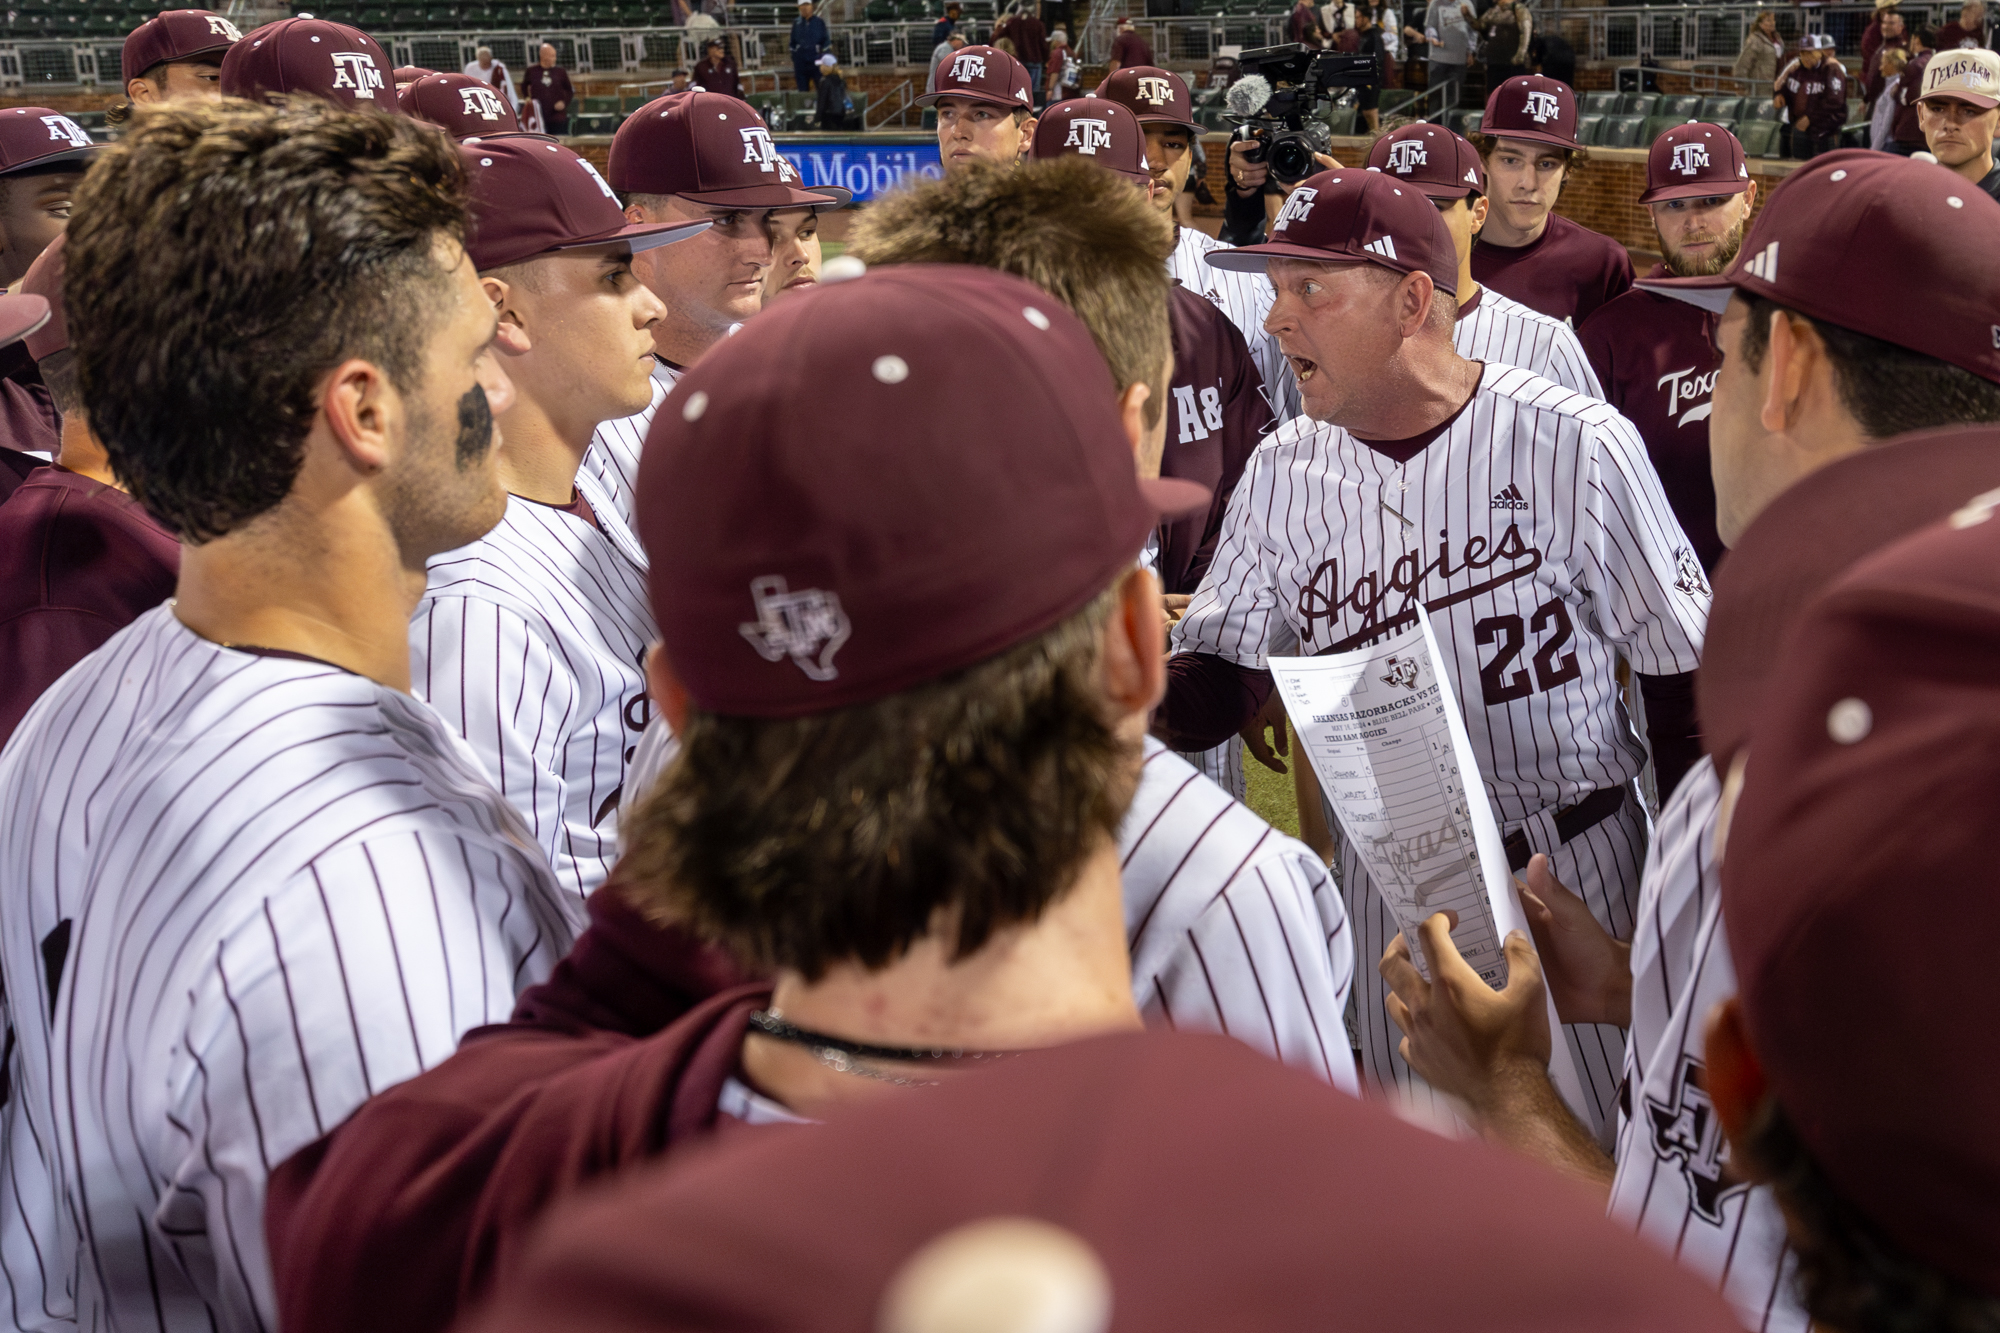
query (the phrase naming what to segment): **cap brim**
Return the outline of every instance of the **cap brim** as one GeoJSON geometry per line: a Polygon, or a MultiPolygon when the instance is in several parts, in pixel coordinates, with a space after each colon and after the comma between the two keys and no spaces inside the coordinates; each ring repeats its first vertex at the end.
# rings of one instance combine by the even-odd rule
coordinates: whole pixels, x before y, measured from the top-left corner
{"type": "Polygon", "coordinates": [[[1014,97],[1005,97],[984,92],[970,92],[948,91],[921,95],[914,99],[914,104],[920,107],[931,108],[942,99],[953,98],[983,104],[1028,110],[1032,113],[1034,109],[1031,102],[1024,102],[1014,97]]]}
{"type": "Polygon", "coordinates": [[[6,169],[0,176],[16,174],[26,170],[86,160],[92,157],[106,145],[94,143],[86,147],[72,147],[16,163],[6,169]]]}
{"type": "Polygon", "coordinates": [[[710,229],[714,225],[710,219],[664,223],[641,223],[629,224],[619,230],[553,247],[552,252],[621,243],[627,244],[634,254],[690,238],[710,229]]]}
{"type": "Polygon", "coordinates": [[[1585,146],[1573,139],[1542,131],[1516,130],[1492,130],[1482,129],[1480,132],[1498,141],[1516,140],[1576,150],[1582,150],[1585,146]]]}
{"type": "Polygon", "coordinates": [[[1260,273],[1265,271],[1271,259],[1286,258],[1335,265],[1353,265],[1372,261],[1298,245],[1269,242],[1257,245],[1209,251],[1203,258],[1210,267],[1230,271],[1260,273]]]}
{"type": "Polygon", "coordinates": [[[1725,310],[1737,287],[1728,275],[1718,275],[1710,277],[1686,278],[1638,279],[1634,285],[1655,294],[1686,302],[1717,314],[1725,310]]]}
{"type": "Polygon", "coordinates": [[[1198,135],[1201,127],[1190,117],[1185,119],[1170,114],[1158,113],[1135,113],[1135,118],[1140,125],[1161,125],[1187,129],[1198,135]]]}
{"type": "Polygon", "coordinates": [[[31,293],[0,294],[0,347],[10,346],[35,333],[48,324],[53,315],[50,304],[43,296],[31,293]]]}
{"type": "Polygon", "coordinates": [[[706,206],[759,208],[836,207],[851,201],[851,192],[839,191],[845,198],[837,198],[833,188],[809,190],[787,186],[760,185],[732,189],[696,192],[676,192],[677,196],[706,206]]]}
{"type": "Polygon", "coordinates": [[[1637,201],[1642,204],[1688,198],[1712,197],[1745,193],[1751,182],[1746,178],[1727,183],[1710,182],[1678,183],[1644,191],[1637,201]]]}
{"type": "Polygon", "coordinates": [[[1214,492],[1201,484],[1183,479],[1163,478],[1141,480],[1139,486],[1143,497],[1162,519],[1169,520],[1208,510],[1212,502],[1214,492]]]}
{"type": "Polygon", "coordinates": [[[1958,90],[1942,90],[1921,95],[1917,99],[1919,103],[1935,98],[1957,100],[1973,106],[1981,110],[1990,110],[2000,105],[2000,99],[1993,98],[1958,90]]]}

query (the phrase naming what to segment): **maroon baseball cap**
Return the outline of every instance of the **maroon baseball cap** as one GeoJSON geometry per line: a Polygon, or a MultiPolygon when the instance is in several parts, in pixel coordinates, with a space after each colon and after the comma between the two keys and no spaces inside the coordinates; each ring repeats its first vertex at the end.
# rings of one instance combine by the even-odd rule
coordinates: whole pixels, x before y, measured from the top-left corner
{"type": "Polygon", "coordinates": [[[399,95],[399,105],[405,114],[442,126],[457,139],[519,131],[518,120],[502,94],[487,81],[456,73],[428,74],[409,84],[399,95]]]}
{"type": "Polygon", "coordinates": [[[53,313],[49,302],[42,296],[24,291],[16,294],[0,293],[0,347],[10,346],[17,341],[30,337],[50,321],[53,313]]]}
{"type": "Polygon", "coordinates": [[[1783,679],[1753,730],[1751,753],[1722,864],[1722,898],[1745,1024],[1773,1095],[1836,1193],[1864,1215],[1893,1248],[1994,1298],[2000,1297],[2000,1137],[1993,1133],[1992,1108],[2000,1103],[2000,1048],[1990,1023],[1993,939],[2000,935],[2000,874],[1992,850],[2000,813],[2000,523],[1995,516],[2000,490],[1966,498],[1951,516],[1858,563],[1804,614],[1785,648],[1783,679]]]}
{"type": "Polygon", "coordinates": [[[103,147],[91,140],[87,131],[63,113],[40,107],[9,107],[0,110],[0,175],[72,162],[80,169],[103,147]]]}
{"type": "Polygon", "coordinates": [[[304,93],[322,96],[345,108],[371,108],[393,114],[400,113],[392,78],[394,66],[377,41],[358,29],[339,23],[306,17],[280,20],[252,31],[230,47],[221,67],[220,82],[223,95],[259,99],[276,94],[304,93]]]}
{"type": "Polygon", "coordinates": [[[1185,80],[1169,71],[1152,66],[1133,66],[1116,70],[1100,83],[1093,95],[1117,102],[1135,114],[1142,126],[1156,124],[1179,126],[1200,133],[1192,112],[1191,98],[1185,80]]]}
{"type": "Polygon", "coordinates": [[[1143,185],[1150,181],[1143,130],[1136,116],[1118,103],[1095,96],[1064,101],[1047,108],[1037,121],[1030,153],[1031,159],[1042,160],[1075,155],[1143,185]]]}
{"type": "Polygon", "coordinates": [[[1966,255],[1982,253],[2000,231],[2000,203],[1954,173],[1933,163],[1867,150],[1840,150],[1810,160],[1778,185],[1755,219],[1731,268],[1709,277],[1641,279],[1637,286],[1721,312],[1734,291],[1769,299],[1800,313],[1961,367],[1983,378],[2000,382],[2000,265],[1966,262],[1966,255]],[[1893,290],[1854,286],[1848,281],[1859,258],[1894,255],[1900,281],[1893,290]]]}
{"type": "Polygon", "coordinates": [[[1084,325],[1064,306],[1022,279],[970,265],[898,265],[806,291],[767,310],[696,362],[657,410],[640,466],[636,523],[650,557],[651,599],[668,659],[698,706],[717,714],[800,717],[879,699],[985,660],[1052,627],[1099,595],[1129,568],[1162,516],[1208,505],[1209,491],[1186,481],[1139,481],[1110,373],[1084,325]]]}
{"type": "Polygon", "coordinates": [[[629,223],[610,186],[586,159],[544,135],[514,134],[461,142],[460,151],[473,187],[472,223],[467,248],[477,270],[484,272],[555,251],[624,242],[636,253],[696,235],[713,225],[707,220],[666,223],[629,223]]]}
{"type": "Polygon", "coordinates": [[[1445,127],[1419,122],[1398,128],[1378,139],[1370,150],[1366,169],[1395,177],[1410,184],[1435,201],[1455,201],[1487,193],[1486,179],[1480,155],[1466,139],[1445,127]]]}
{"type": "Polygon", "coordinates": [[[1969,495],[2000,487],[2000,428],[1980,426],[1916,433],[1838,459],[1801,479],[1775,497],[1747,528],[1716,571],[1696,688],[1703,746],[1723,772],[1746,743],[1787,663],[1780,650],[1805,607],[1831,582],[1861,558],[1951,513],[1969,495]]]}
{"type": "Polygon", "coordinates": [[[1159,1031],[1092,1037],[925,1088],[839,1108],[820,1126],[719,1136],[708,1152],[624,1177],[564,1203],[501,1277],[472,1333],[783,1329],[798,1333],[925,1328],[1104,1329],[1125,1333],[1338,1329],[1415,1333],[1491,1328],[1511,1333],[1723,1333],[1741,1328],[1705,1281],[1604,1215],[1603,1203],[1542,1166],[1478,1141],[1445,1139],[1398,1119],[1380,1100],[1351,1097],[1222,1035],[1159,1031]],[[1075,1305],[1049,1298],[1077,1288],[1027,1278],[1016,1322],[993,1318],[996,1264],[969,1283],[969,1318],[929,1321],[884,1318],[884,1294],[941,1250],[931,1243],[997,1218],[1069,1238],[1110,1299],[1075,1305]],[[1482,1201],[1440,1208],[1438,1199],[1482,1201]]]}
{"type": "Polygon", "coordinates": [[[126,37],[121,56],[122,79],[127,82],[162,64],[205,56],[219,57],[243,36],[230,19],[206,9],[161,10],[156,16],[143,22],[126,37]]]}
{"type": "Polygon", "coordinates": [[[1685,198],[1709,197],[1744,193],[1750,185],[1743,148],[1736,136],[1724,126],[1691,120],[1664,132],[1655,140],[1649,152],[1646,190],[1638,197],[1641,204],[1685,198]]]}
{"type": "Polygon", "coordinates": [[[847,200],[830,192],[805,190],[797,169],[779,154],[765,122],[749,104],[728,95],[698,90],[665,95],[634,112],[617,130],[610,150],[607,175],[616,189],[630,193],[677,195],[705,205],[765,208],[837,205],[847,200]]]}
{"type": "Polygon", "coordinates": [[[1479,130],[1486,135],[1577,149],[1584,147],[1576,139],[1578,111],[1575,96],[1568,84],[1540,75],[1523,75],[1506,80],[1489,96],[1479,130]]]}
{"type": "Polygon", "coordinates": [[[33,261],[19,285],[19,291],[39,297],[47,304],[46,319],[26,334],[26,351],[37,362],[69,346],[63,300],[63,285],[65,270],[65,234],[57,236],[33,261]]]}
{"type": "Polygon", "coordinates": [[[1271,258],[1287,258],[1326,263],[1372,263],[1404,273],[1425,271],[1438,289],[1456,295],[1459,262],[1451,235],[1425,191],[1384,174],[1363,169],[1337,168],[1306,179],[1285,200],[1268,240],[1261,245],[1209,251],[1205,258],[1211,266],[1225,270],[1263,272],[1271,258]]]}
{"type": "Polygon", "coordinates": [[[915,100],[917,105],[929,107],[942,97],[954,97],[996,105],[1024,108],[1032,112],[1034,104],[1032,84],[1026,67],[1015,57],[992,46],[968,44],[937,64],[932,89],[915,100]]]}

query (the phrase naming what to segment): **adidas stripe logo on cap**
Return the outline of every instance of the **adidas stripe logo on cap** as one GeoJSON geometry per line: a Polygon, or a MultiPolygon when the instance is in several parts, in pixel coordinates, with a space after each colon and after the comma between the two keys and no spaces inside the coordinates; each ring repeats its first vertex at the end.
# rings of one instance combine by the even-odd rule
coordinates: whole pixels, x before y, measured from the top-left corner
{"type": "Polygon", "coordinates": [[[1425,272],[1437,289],[1457,295],[1458,260],[1452,238],[1430,197],[1420,187],[1383,172],[1342,167],[1308,178],[1286,199],[1264,244],[1211,251],[1204,258],[1213,268],[1262,273],[1274,257],[1332,264],[1372,263],[1404,273],[1425,272]]]}

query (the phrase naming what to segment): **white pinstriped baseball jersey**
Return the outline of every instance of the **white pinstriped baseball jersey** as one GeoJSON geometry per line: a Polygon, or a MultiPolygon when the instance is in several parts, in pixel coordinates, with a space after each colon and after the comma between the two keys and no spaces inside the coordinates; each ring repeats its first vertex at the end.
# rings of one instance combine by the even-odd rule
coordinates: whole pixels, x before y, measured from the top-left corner
{"type": "MultiPolygon", "coordinates": [[[[1262,667],[1273,643],[1295,639],[1305,654],[1358,646],[1409,622],[1420,599],[1431,612],[1479,766],[1505,832],[1520,829],[1538,850],[1570,852],[1576,888],[1609,931],[1629,937],[1644,826],[1633,808],[1565,848],[1553,833],[1552,813],[1600,790],[1627,785],[1646,758],[1622,709],[1615,668],[1621,655],[1641,674],[1679,674],[1696,666],[1709,592],[1633,428],[1612,409],[1517,368],[1487,365],[1472,399],[1430,445],[1402,464],[1369,448],[1341,429],[1302,418],[1286,423],[1253,457],[1231,502],[1216,560],[1173,635],[1175,650],[1211,653],[1242,666],[1262,667]]],[[[1357,1020],[1364,1062],[1374,1078],[1416,1088],[1380,1012],[1384,986],[1368,966],[1357,1020]]],[[[1616,1029],[1595,1027],[1569,1032],[1597,1104],[1594,1128],[1606,1135],[1623,1053],[1616,1029]]],[[[1380,906],[1357,863],[1342,868],[1348,910],[1371,950],[1380,906]]]]}
{"type": "Polygon", "coordinates": [[[1603,399],[1602,387],[1573,330],[1566,323],[1543,315],[1489,288],[1483,288],[1472,311],[1461,313],[1454,330],[1454,344],[1461,357],[1525,369],[1586,397],[1603,399]]]}
{"type": "Polygon", "coordinates": [[[1713,842],[1721,788],[1710,760],[1704,759],[1689,772],[1662,810],[1649,851],[1632,949],[1633,993],[1625,1076],[1629,1109],[1619,1135],[1610,1213],[1719,1288],[1747,1328],[1766,1333],[1808,1333],[1811,1321],[1793,1295],[1794,1257],[1788,1247],[1783,1217],[1769,1189],[1726,1178],[1729,1150],[1705,1090],[1705,1027],[1713,1006],[1737,992],[1724,926],[1713,842]]]}
{"type": "Polygon", "coordinates": [[[1275,302],[1275,292],[1265,275],[1216,269],[1203,260],[1210,251],[1230,248],[1195,227],[1180,227],[1175,247],[1168,257],[1169,275],[1187,288],[1206,297],[1220,308],[1242,333],[1258,369],[1275,421],[1284,422],[1302,412],[1295,373],[1273,335],[1265,331],[1264,322],[1275,302]]]}
{"type": "Polygon", "coordinates": [[[657,359],[652,376],[652,400],[645,409],[631,417],[604,422],[597,429],[582,462],[580,473],[594,476],[627,529],[636,531],[636,488],[639,462],[652,419],[661,402],[684,371],[657,359]]]}
{"type": "MultiPolygon", "coordinates": [[[[1326,868],[1306,846],[1274,829],[1158,742],[1147,738],[1141,779],[1121,831],[1124,903],[1132,953],[1134,996],[1149,1024],[1225,1033],[1351,1092],[1358,1086],[1344,1015],[1354,976],[1355,954],[1341,894],[1326,868]]],[[[658,720],[639,745],[628,784],[627,806],[643,798],[674,755],[677,743],[658,720]]]]}
{"type": "Polygon", "coordinates": [[[269,1330],[275,1311],[261,1218],[268,1170],[339,1123],[369,1096],[449,1056],[466,1029],[507,1018],[519,990],[545,977],[583,922],[470,752],[420,701],[323,662],[221,647],[181,626],[169,604],[142,615],[45,693],[0,756],[0,866],[13,890],[0,897],[0,968],[14,1045],[4,1123],[8,1173],[0,1185],[0,1260],[15,1328],[269,1330]]]}
{"type": "Polygon", "coordinates": [[[511,496],[502,521],[480,541],[430,560],[428,586],[411,622],[412,689],[471,745],[501,793],[519,810],[562,884],[580,902],[608,878],[617,856],[616,820],[627,762],[651,715],[643,659],[656,634],[646,588],[644,553],[594,476],[579,472],[576,488],[597,516],[597,524],[560,509],[511,496]]]}

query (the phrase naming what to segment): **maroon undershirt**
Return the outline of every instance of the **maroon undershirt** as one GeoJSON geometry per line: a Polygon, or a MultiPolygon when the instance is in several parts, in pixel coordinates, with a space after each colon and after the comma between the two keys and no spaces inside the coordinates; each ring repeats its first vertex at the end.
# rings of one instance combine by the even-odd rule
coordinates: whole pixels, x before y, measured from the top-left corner
{"type": "Polygon", "coordinates": [[[1456,319],[1462,320],[1477,309],[1483,297],[1485,289],[1483,285],[1470,299],[1458,308],[1456,319]]]}
{"type": "Polygon", "coordinates": [[[524,496],[515,496],[527,502],[570,514],[583,520],[598,530],[603,530],[592,508],[579,489],[573,486],[571,500],[563,504],[554,504],[533,500],[524,496]]]}

